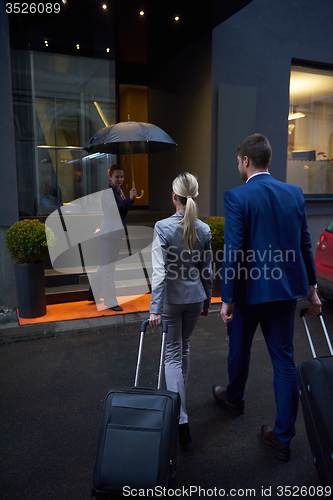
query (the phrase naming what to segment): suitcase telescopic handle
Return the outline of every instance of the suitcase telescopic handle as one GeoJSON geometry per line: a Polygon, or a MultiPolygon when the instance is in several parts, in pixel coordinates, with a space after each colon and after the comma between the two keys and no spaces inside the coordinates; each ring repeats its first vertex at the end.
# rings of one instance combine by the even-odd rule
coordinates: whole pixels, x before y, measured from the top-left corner
{"type": "MultiPolygon", "coordinates": [[[[313,344],[310,332],[305,317],[308,310],[308,308],[301,309],[300,316],[302,318],[303,322],[307,335],[312,353],[313,357],[316,358],[316,353],[313,344]]],[[[318,316],[320,319],[324,332],[326,339],[330,352],[331,355],[333,355],[333,349],[330,340],[322,314],[320,313],[318,316]]]]}
{"type": "MultiPolygon", "coordinates": [[[[300,310],[300,316],[301,318],[306,315],[309,309],[310,308],[304,308],[300,310]]],[[[318,315],[318,316],[322,316],[322,313],[321,313],[319,314],[318,315]]]]}
{"type": "MultiPolygon", "coordinates": [[[[142,323],[141,328],[140,340],[138,354],[134,386],[136,387],[139,385],[139,381],[141,369],[143,346],[144,336],[146,332],[147,325],[149,324],[149,318],[142,323]]],[[[159,372],[158,379],[158,383],[157,388],[160,389],[162,384],[162,377],[164,362],[165,351],[166,335],[168,328],[167,323],[162,319],[162,342],[160,356],[159,372]]]]}
{"type": "MultiPolygon", "coordinates": [[[[144,320],[141,326],[141,332],[146,332],[146,329],[149,324],[150,319],[144,320]]],[[[162,331],[166,333],[168,332],[168,328],[167,324],[165,320],[161,320],[162,327],[162,331]]]]}

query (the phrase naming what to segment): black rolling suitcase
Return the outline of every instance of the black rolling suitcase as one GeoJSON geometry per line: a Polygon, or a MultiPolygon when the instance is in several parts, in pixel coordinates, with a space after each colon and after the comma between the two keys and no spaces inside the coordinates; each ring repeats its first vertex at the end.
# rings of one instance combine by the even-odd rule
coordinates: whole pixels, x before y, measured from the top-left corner
{"type": "Polygon", "coordinates": [[[313,355],[313,359],[306,360],[300,363],[297,370],[298,380],[306,430],[308,439],[319,478],[323,486],[331,487],[333,493],[333,350],[322,315],[319,316],[331,354],[331,356],[317,357],[306,320],[305,315],[308,309],[302,309],[300,313],[303,321],[313,355]]]}
{"type": "Polygon", "coordinates": [[[98,498],[108,495],[131,496],[129,491],[150,490],[150,496],[161,496],[162,488],[174,488],[178,440],[178,431],[180,408],[180,398],[178,393],[161,389],[162,374],[164,363],[165,339],[167,331],[167,324],[162,321],[162,342],[157,389],[138,387],[141,365],[142,353],[144,336],[149,320],[145,320],[142,324],[134,387],[110,390],[105,399],[102,422],[92,482],[92,495],[98,498]]]}

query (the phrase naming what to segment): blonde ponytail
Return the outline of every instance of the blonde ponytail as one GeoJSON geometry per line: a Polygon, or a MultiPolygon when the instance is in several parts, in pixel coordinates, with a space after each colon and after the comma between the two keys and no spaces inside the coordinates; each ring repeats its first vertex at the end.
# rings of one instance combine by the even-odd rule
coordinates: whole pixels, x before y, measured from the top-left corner
{"type": "Polygon", "coordinates": [[[172,188],[174,193],[179,197],[182,204],[185,205],[185,214],[183,220],[183,234],[185,246],[189,253],[192,253],[195,242],[197,238],[196,226],[197,206],[194,197],[198,196],[198,183],[196,178],[191,173],[185,172],[187,173],[180,174],[173,182],[172,188]]]}

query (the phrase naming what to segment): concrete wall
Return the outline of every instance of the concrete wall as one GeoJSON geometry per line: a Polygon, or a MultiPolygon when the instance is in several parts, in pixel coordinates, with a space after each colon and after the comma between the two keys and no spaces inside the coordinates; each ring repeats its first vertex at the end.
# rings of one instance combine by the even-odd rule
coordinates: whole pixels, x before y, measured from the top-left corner
{"type": "Polygon", "coordinates": [[[0,198],[1,202],[0,219],[0,308],[15,308],[17,304],[13,266],[13,262],[9,255],[5,245],[5,234],[9,227],[18,220],[18,201],[17,188],[16,167],[13,116],[12,95],[10,55],[9,40],[8,17],[5,11],[5,5],[2,1],[0,4],[0,77],[0,136],[2,144],[0,162],[0,198]]]}
{"type": "MultiPolygon", "coordinates": [[[[333,33],[332,29],[333,5],[332,0],[323,0],[316,2],[308,0],[253,0],[249,5],[214,29],[212,37],[212,153],[211,190],[211,212],[223,216],[223,194],[226,188],[233,187],[240,183],[236,160],[237,152],[235,148],[244,138],[244,123],[252,123],[252,116],[247,109],[241,110],[219,106],[219,90],[221,85],[249,87],[256,90],[255,127],[250,133],[258,132],[265,134],[269,139],[273,150],[273,154],[270,171],[274,177],[282,181],[286,181],[287,145],[288,138],[287,123],[289,104],[289,83],[292,58],[324,63],[333,64],[333,33]],[[224,113],[224,121],[230,124],[228,137],[225,136],[219,122],[221,113],[224,113]],[[223,143],[223,148],[219,152],[218,145],[223,143]]],[[[332,202],[322,202],[322,210],[333,215],[332,202]]],[[[309,217],[313,216],[310,200],[307,204],[309,217]]],[[[331,216],[326,212],[327,219],[331,216]]]]}
{"type": "Polygon", "coordinates": [[[210,215],[210,156],[211,144],[210,140],[211,124],[211,33],[198,40],[167,63],[155,71],[149,86],[148,111],[149,121],[159,126],[169,134],[178,144],[177,151],[164,152],[153,155],[149,158],[149,188],[150,208],[156,210],[174,210],[171,201],[171,184],[174,178],[181,172],[188,171],[198,177],[200,194],[198,199],[199,215],[205,217],[210,215]]]}

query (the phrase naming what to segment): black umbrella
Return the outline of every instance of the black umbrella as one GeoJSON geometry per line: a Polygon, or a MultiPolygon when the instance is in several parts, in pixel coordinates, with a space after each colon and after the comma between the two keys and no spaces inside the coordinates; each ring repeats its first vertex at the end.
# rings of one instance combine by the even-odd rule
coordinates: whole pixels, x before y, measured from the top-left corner
{"type": "MultiPolygon", "coordinates": [[[[153,153],[176,148],[177,145],[169,135],[157,126],[149,123],[136,122],[132,121],[120,122],[116,124],[108,126],[98,131],[85,145],[83,149],[90,153],[103,153],[119,155],[131,154],[131,159],[132,187],[135,187],[133,160],[132,154],[136,154],[153,153]]],[[[143,190],[141,196],[143,195],[143,190]]]]}

